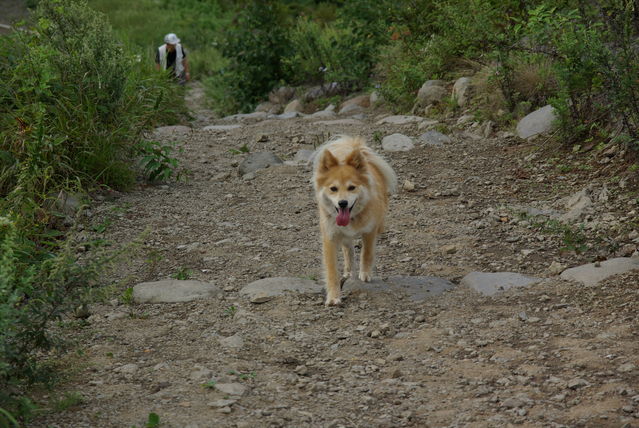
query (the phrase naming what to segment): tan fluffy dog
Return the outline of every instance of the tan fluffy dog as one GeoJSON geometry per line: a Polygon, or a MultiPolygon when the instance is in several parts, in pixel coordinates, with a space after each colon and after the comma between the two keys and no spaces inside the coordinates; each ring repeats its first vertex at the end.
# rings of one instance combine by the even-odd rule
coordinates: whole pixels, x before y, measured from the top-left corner
{"type": "Polygon", "coordinates": [[[375,256],[375,248],[376,238],[383,230],[388,204],[388,195],[396,190],[397,178],[390,165],[370,149],[360,137],[341,136],[337,139],[330,141],[319,148],[315,158],[313,180],[319,210],[323,249],[323,260],[327,293],[325,305],[341,305],[341,289],[337,269],[337,252],[340,245],[344,256],[344,278],[355,276],[353,240],[362,237],[362,249],[359,270],[359,279],[367,282],[371,280],[375,256]]]}

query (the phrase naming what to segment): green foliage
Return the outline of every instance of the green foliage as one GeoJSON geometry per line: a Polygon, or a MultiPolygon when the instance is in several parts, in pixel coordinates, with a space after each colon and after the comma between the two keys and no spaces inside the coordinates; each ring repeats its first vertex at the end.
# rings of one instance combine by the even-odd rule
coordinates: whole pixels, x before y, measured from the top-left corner
{"type": "Polygon", "coordinates": [[[198,78],[209,75],[222,66],[224,61],[219,49],[220,41],[224,30],[228,27],[232,12],[230,2],[211,0],[206,1],[194,0],[137,0],[133,2],[126,0],[89,0],[90,5],[106,14],[119,37],[149,64],[153,63],[157,47],[162,44],[164,35],[168,33],[176,33],[187,51],[187,55],[193,76],[198,78]]]}
{"type": "Polygon", "coordinates": [[[160,423],[160,418],[158,414],[151,412],[153,413],[149,413],[148,418],[146,425],[146,428],[155,428],[159,427],[160,423]]]}
{"type": "Polygon", "coordinates": [[[68,392],[64,394],[64,397],[58,398],[53,401],[51,406],[54,411],[59,412],[63,411],[82,403],[84,401],[84,397],[80,393],[76,392],[68,392]]]}
{"type": "Polygon", "coordinates": [[[178,170],[179,160],[171,155],[175,150],[175,144],[164,144],[154,141],[142,141],[138,147],[139,153],[141,157],[141,162],[146,176],[151,182],[162,181],[166,181],[174,177],[179,180],[182,173],[178,170]]]}
{"type": "Polygon", "coordinates": [[[213,97],[217,111],[224,113],[250,110],[265,94],[285,77],[282,60],[290,50],[286,37],[286,19],[285,10],[279,0],[253,0],[241,11],[234,26],[227,30],[222,47],[222,52],[229,62],[227,66],[206,81],[209,96],[213,97]]]}
{"type": "Polygon", "coordinates": [[[233,305],[231,305],[224,310],[225,315],[229,317],[233,317],[237,311],[237,307],[233,305]]]}
{"type": "Polygon", "coordinates": [[[55,0],[41,3],[36,15],[37,23],[31,31],[19,31],[0,40],[0,80],[8,84],[0,86],[0,151],[3,167],[0,176],[0,196],[6,197],[0,206],[35,215],[36,209],[49,194],[61,187],[103,185],[121,188],[128,186],[135,178],[131,158],[145,128],[158,120],[177,104],[176,92],[169,83],[141,69],[131,56],[125,52],[100,14],[91,11],[82,0],[55,0]]]}
{"type": "Polygon", "coordinates": [[[24,418],[28,403],[24,398],[21,387],[25,384],[40,383],[46,384],[52,379],[48,368],[38,363],[38,355],[42,352],[61,348],[63,342],[47,328],[53,321],[60,320],[63,314],[75,308],[97,282],[98,275],[111,260],[110,256],[97,256],[93,259],[78,263],[71,240],[65,242],[57,254],[46,251],[38,250],[34,242],[23,237],[16,226],[16,222],[6,217],[0,217],[0,407],[24,418]]]}
{"type": "MultiPolygon", "coordinates": [[[[172,117],[183,108],[180,91],[149,67],[145,67],[123,48],[102,15],[90,9],[84,0],[52,0],[40,3],[31,23],[25,29],[0,38],[0,198],[0,409],[0,423],[11,423],[10,413],[22,423],[34,407],[28,399],[27,386],[38,383],[48,385],[53,378],[52,371],[38,359],[45,353],[64,349],[62,337],[53,335],[48,326],[88,299],[100,273],[115,255],[102,255],[99,241],[82,244],[83,250],[90,248],[78,261],[73,237],[55,227],[61,227],[53,208],[60,190],[74,191],[98,186],[127,187],[135,178],[135,156],[143,131],[159,121],[172,117]]],[[[104,232],[108,226],[107,222],[94,226],[96,232],[104,232]]]]}
{"type": "Polygon", "coordinates": [[[241,154],[248,153],[250,152],[250,148],[245,144],[238,149],[233,148],[229,149],[229,152],[232,154],[241,154]]]}
{"type": "Polygon", "coordinates": [[[282,59],[290,82],[295,84],[310,83],[336,82],[350,83],[352,87],[363,87],[367,82],[373,66],[376,50],[374,39],[366,37],[362,32],[362,27],[357,26],[353,27],[336,24],[321,25],[317,22],[301,17],[294,28],[290,31],[289,36],[292,51],[291,55],[282,59]]]}
{"type": "Polygon", "coordinates": [[[187,280],[191,278],[193,273],[191,269],[183,267],[180,267],[175,273],[170,276],[173,278],[179,280],[187,280]]]}

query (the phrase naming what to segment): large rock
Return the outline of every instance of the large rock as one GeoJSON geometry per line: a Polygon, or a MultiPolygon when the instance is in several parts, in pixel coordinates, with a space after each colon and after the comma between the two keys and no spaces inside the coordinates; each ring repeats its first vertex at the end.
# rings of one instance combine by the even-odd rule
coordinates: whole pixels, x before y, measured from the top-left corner
{"type": "Polygon", "coordinates": [[[373,91],[370,95],[369,101],[371,106],[375,106],[384,102],[384,99],[382,95],[377,91],[373,91]]]}
{"type": "Polygon", "coordinates": [[[382,149],[389,152],[408,151],[414,148],[414,144],[412,138],[405,135],[396,133],[385,137],[382,140],[382,149]]]}
{"type": "Polygon", "coordinates": [[[517,273],[507,272],[488,273],[480,272],[471,272],[461,280],[460,285],[468,287],[486,296],[491,296],[509,289],[513,287],[521,287],[528,286],[543,280],[542,278],[533,277],[517,273]]]}
{"type": "Polygon", "coordinates": [[[249,173],[272,166],[281,164],[284,162],[277,156],[271,152],[256,152],[248,155],[242,162],[239,166],[239,175],[242,176],[249,173]]]}
{"type": "Polygon", "coordinates": [[[559,218],[563,221],[574,221],[584,216],[593,205],[592,199],[590,197],[590,189],[583,189],[568,198],[565,204],[565,207],[568,211],[559,218]]]}
{"type": "Polygon", "coordinates": [[[465,106],[468,102],[470,98],[471,92],[471,77],[460,77],[455,83],[453,87],[452,94],[452,98],[456,101],[457,105],[461,107],[465,106]]]}
{"type": "Polygon", "coordinates": [[[365,111],[365,108],[359,105],[355,104],[351,104],[344,107],[343,107],[339,110],[338,114],[343,115],[353,115],[361,113],[365,111]]]}
{"type": "Polygon", "coordinates": [[[370,105],[370,95],[361,95],[347,100],[342,103],[340,107],[340,114],[342,114],[342,110],[350,106],[357,106],[361,109],[367,109],[370,105]]]}
{"type": "Polygon", "coordinates": [[[267,118],[268,113],[263,111],[257,111],[252,113],[246,113],[236,114],[224,117],[222,120],[237,122],[237,121],[242,122],[248,122],[252,121],[254,122],[263,120],[267,118]]]}
{"type": "Polygon", "coordinates": [[[302,294],[321,294],[323,291],[323,286],[312,280],[290,277],[276,277],[272,278],[267,278],[255,281],[243,287],[238,293],[249,298],[251,302],[258,303],[263,303],[275,297],[289,293],[302,294]]]}
{"type": "Polygon", "coordinates": [[[355,119],[351,118],[349,119],[342,119],[323,121],[319,121],[315,124],[332,126],[347,125],[358,125],[362,124],[362,121],[355,119]]]}
{"type": "Polygon", "coordinates": [[[311,120],[315,119],[332,119],[336,117],[337,116],[335,112],[331,110],[321,110],[309,115],[304,118],[307,119],[311,120]]]}
{"type": "Polygon", "coordinates": [[[419,90],[417,96],[417,104],[423,107],[432,104],[437,104],[442,101],[442,99],[448,95],[448,92],[444,86],[445,82],[438,80],[427,80],[422,86],[419,90]]]}
{"type": "Polygon", "coordinates": [[[233,396],[242,396],[248,391],[248,387],[242,384],[238,383],[216,383],[214,386],[216,390],[228,395],[233,396]]]}
{"type": "Polygon", "coordinates": [[[137,303],[166,303],[187,302],[214,297],[220,293],[220,289],[213,284],[194,280],[175,280],[172,279],[153,282],[146,282],[138,284],[133,287],[133,300],[137,303]]]}
{"type": "Polygon", "coordinates": [[[269,101],[274,104],[285,104],[289,102],[295,95],[295,89],[291,87],[281,87],[271,91],[269,94],[269,101]]]}
{"type": "Polygon", "coordinates": [[[202,128],[205,131],[228,131],[240,128],[243,126],[239,124],[231,124],[229,125],[209,125],[202,128]]]}
{"type": "Polygon", "coordinates": [[[441,294],[454,288],[454,284],[447,280],[438,277],[426,276],[396,276],[388,278],[385,282],[379,279],[375,279],[370,282],[363,282],[356,279],[350,279],[345,282],[343,287],[343,291],[348,292],[358,292],[381,293],[379,292],[402,294],[414,301],[421,301],[441,294]]]}
{"type": "Polygon", "coordinates": [[[303,116],[303,114],[299,112],[295,111],[289,111],[291,112],[287,112],[277,115],[273,116],[278,119],[290,119],[298,117],[303,116]]]}
{"type": "Polygon", "coordinates": [[[575,281],[579,282],[587,286],[594,286],[605,279],[613,275],[624,273],[634,270],[639,269],[639,257],[622,257],[607,260],[599,263],[591,263],[568,269],[562,272],[560,276],[563,279],[575,281]]]}
{"type": "Polygon", "coordinates": [[[170,126],[157,127],[154,131],[154,135],[161,137],[170,137],[183,136],[191,132],[193,130],[190,127],[181,125],[174,125],[170,126]]]}
{"type": "Polygon", "coordinates": [[[309,102],[319,98],[329,97],[344,93],[347,89],[346,86],[337,82],[329,82],[331,83],[326,83],[320,86],[316,86],[311,88],[304,93],[303,98],[304,102],[309,102]]]}
{"type": "Polygon", "coordinates": [[[305,149],[299,149],[294,156],[294,161],[300,163],[311,163],[315,155],[315,150],[305,149]]]}
{"type": "Polygon", "coordinates": [[[378,121],[377,124],[388,124],[401,125],[414,123],[418,123],[424,120],[424,118],[419,116],[401,115],[395,115],[391,116],[388,116],[378,121]]]}
{"type": "Polygon", "coordinates": [[[84,199],[83,195],[70,193],[62,190],[54,198],[51,194],[53,201],[53,206],[56,212],[67,215],[72,217],[76,215],[79,210],[86,204],[83,200],[84,199]]]}
{"type": "Polygon", "coordinates": [[[296,99],[286,105],[285,110],[284,108],[284,113],[298,112],[299,113],[303,112],[303,105],[301,101],[296,99]]]}
{"type": "Polygon", "coordinates": [[[431,130],[424,133],[418,137],[418,141],[426,145],[437,146],[442,146],[443,144],[447,144],[452,142],[451,138],[444,134],[437,131],[431,130]]]}
{"type": "Polygon", "coordinates": [[[517,135],[521,138],[526,139],[541,134],[546,133],[552,130],[554,122],[557,118],[555,110],[552,106],[548,105],[529,114],[519,121],[516,128],[517,135]]]}

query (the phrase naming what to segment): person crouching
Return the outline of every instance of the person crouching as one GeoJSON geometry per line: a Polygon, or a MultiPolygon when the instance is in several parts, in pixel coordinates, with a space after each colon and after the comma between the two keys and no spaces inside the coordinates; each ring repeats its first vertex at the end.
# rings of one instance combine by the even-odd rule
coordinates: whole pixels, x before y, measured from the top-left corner
{"type": "Polygon", "coordinates": [[[180,85],[184,85],[190,78],[189,64],[187,58],[187,52],[180,43],[180,39],[173,33],[169,33],[164,38],[165,44],[158,47],[155,61],[157,70],[169,70],[175,77],[177,81],[180,85]]]}

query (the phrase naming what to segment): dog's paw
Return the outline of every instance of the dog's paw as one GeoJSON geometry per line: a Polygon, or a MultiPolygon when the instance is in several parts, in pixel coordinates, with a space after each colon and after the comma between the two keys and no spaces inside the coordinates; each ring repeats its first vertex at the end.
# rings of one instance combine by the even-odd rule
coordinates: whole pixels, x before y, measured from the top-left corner
{"type": "Polygon", "coordinates": [[[341,298],[339,297],[333,298],[327,297],[325,304],[326,307],[333,306],[341,306],[342,302],[341,298]]]}
{"type": "Polygon", "coordinates": [[[366,282],[370,282],[372,279],[372,275],[369,273],[365,272],[361,272],[360,271],[359,276],[360,281],[366,282]]]}

